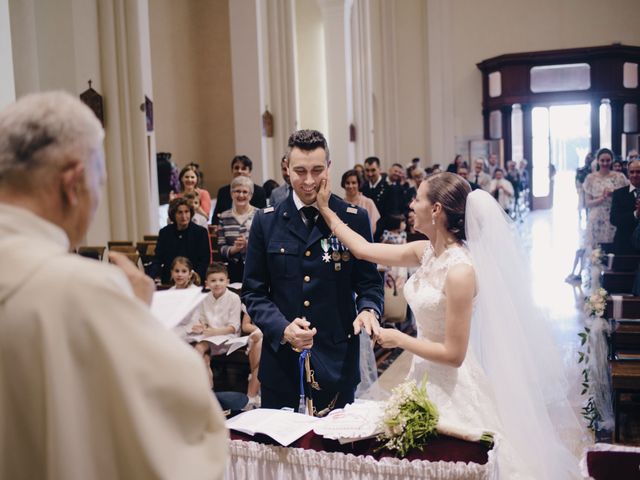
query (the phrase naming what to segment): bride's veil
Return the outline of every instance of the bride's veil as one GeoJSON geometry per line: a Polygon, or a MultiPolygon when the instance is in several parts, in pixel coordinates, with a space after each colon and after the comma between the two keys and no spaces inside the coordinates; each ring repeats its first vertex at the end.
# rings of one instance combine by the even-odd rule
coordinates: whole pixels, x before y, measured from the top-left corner
{"type": "Polygon", "coordinates": [[[578,476],[576,453],[570,453],[566,442],[582,439],[584,430],[569,401],[568,394],[571,390],[566,380],[563,360],[552,337],[546,317],[534,304],[531,293],[531,278],[527,268],[528,260],[520,248],[511,221],[491,195],[481,190],[475,190],[468,195],[465,216],[467,244],[473,260],[478,289],[471,329],[470,348],[480,363],[492,388],[500,418],[504,441],[509,442],[517,452],[526,454],[526,458],[517,459],[528,464],[525,471],[538,471],[543,479],[566,479],[578,476]]]}

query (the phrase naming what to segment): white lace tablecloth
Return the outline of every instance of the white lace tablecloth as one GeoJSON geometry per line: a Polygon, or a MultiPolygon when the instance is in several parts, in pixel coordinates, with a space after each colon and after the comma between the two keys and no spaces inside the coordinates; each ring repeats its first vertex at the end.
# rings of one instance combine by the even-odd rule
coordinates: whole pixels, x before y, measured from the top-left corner
{"type": "Polygon", "coordinates": [[[395,480],[413,479],[446,480],[493,480],[498,479],[496,453],[497,443],[488,454],[488,460],[486,464],[441,461],[433,462],[417,460],[412,461],[387,458],[377,460],[370,456],[358,456],[336,452],[321,452],[313,450],[266,445],[251,441],[234,440],[230,441],[230,458],[226,469],[225,478],[229,480],[258,479],[262,480],[305,479],[341,479],[364,480],[376,479],[395,480]]]}

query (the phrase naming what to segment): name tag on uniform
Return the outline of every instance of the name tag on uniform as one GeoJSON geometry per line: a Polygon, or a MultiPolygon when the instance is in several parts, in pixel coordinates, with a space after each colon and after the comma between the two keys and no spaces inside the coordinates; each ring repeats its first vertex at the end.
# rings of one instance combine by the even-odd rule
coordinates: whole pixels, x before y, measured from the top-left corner
{"type": "Polygon", "coordinates": [[[270,206],[271,207],[267,207],[263,209],[263,213],[270,213],[274,211],[274,207],[270,206]]]}
{"type": "Polygon", "coordinates": [[[358,211],[357,208],[353,207],[347,207],[346,212],[352,214],[357,214],[358,211]]]}

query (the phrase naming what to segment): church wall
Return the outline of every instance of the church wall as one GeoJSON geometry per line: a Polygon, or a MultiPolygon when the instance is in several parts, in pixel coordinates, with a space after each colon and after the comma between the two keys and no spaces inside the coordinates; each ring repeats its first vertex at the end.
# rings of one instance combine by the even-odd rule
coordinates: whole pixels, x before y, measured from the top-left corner
{"type": "Polygon", "coordinates": [[[167,151],[172,152],[174,161],[181,167],[190,162],[199,163],[204,173],[206,187],[213,197],[220,186],[228,183],[230,178],[230,162],[235,153],[234,113],[231,80],[231,61],[228,2],[224,0],[209,1],[201,0],[188,1],[154,0],[149,2],[151,53],[153,81],[156,146],[158,152],[167,151]]]}
{"type": "Polygon", "coordinates": [[[595,0],[541,0],[534,2],[522,0],[486,0],[482,2],[471,2],[464,0],[452,0],[451,5],[451,22],[447,29],[451,36],[451,47],[449,58],[453,66],[453,92],[456,141],[482,137],[481,95],[481,75],[475,64],[485,59],[508,53],[606,45],[616,42],[631,45],[640,45],[640,5],[637,0],[613,0],[606,2],[595,0]]]}
{"type": "Polygon", "coordinates": [[[15,87],[13,66],[11,42],[11,36],[9,10],[8,0],[0,0],[0,109],[7,105],[15,100],[15,87]]]}

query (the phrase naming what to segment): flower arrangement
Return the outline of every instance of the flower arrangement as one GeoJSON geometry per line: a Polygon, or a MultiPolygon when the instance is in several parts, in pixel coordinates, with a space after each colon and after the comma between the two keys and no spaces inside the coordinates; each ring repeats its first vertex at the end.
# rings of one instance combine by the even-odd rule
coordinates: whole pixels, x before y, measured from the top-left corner
{"type": "Polygon", "coordinates": [[[395,387],[386,403],[379,428],[383,432],[378,435],[378,440],[384,442],[380,447],[395,451],[400,457],[404,457],[412,449],[422,450],[428,439],[440,433],[470,441],[481,442],[489,445],[493,445],[493,433],[486,431],[473,431],[443,422],[435,405],[428,397],[426,387],[426,376],[419,386],[415,380],[407,381],[395,387]]]}
{"type": "Polygon", "coordinates": [[[589,318],[585,321],[586,325],[583,331],[578,334],[580,338],[580,347],[578,351],[578,363],[584,366],[582,370],[581,395],[586,396],[586,402],[582,408],[582,416],[587,422],[587,427],[593,431],[597,431],[604,422],[602,418],[611,416],[605,411],[601,412],[606,401],[596,401],[596,398],[603,398],[602,388],[606,390],[604,396],[608,395],[608,387],[602,386],[602,364],[606,365],[606,348],[602,347],[603,337],[603,329],[606,329],[607,323],[603,318],[609,293],[604,288],[597,288],[588,296],[584,300],[584,310],[589,318]],[[595,375],[595,382],[591,381],[595,375]]]}
{"type": "Polygon", "coordinates": [[[593,317],[602,317],[604,314],[608,297],[608,292],[602,288],[598,288],[591,293],[588,297],[585,297],[584,310],[587,315],[593,317]]]}
{"type": "Polygon", "coordinates": [[[598,246],[592,250],[590,256],[591,266],[601,268],[603,265],[604,253],[600,246],[598,246]]]}

